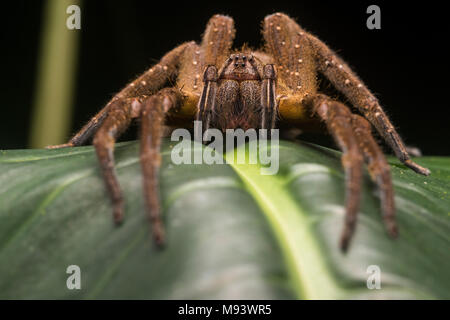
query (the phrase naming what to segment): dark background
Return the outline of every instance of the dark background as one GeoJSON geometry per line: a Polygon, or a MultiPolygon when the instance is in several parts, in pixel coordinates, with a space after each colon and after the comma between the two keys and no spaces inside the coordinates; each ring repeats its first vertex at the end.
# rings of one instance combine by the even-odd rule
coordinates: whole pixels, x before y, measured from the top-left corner
{"type": "MultiPolygon", "coordinates": [[[[82,2],[82,26],[79,65],[76,85],[72,131],[76,131],[120,89],[130,80],[153,64],[166,52],[184,41],[193,40],[199,41],[205,25],[211,15],[218,13],[228,14],[234,18],[237,31],[235,44],[240,47],[244,42],[256,47],[261,44],[260,25],[265,15],[278,11],[284,12],[295,18],[307,30],[315,34],[343,57],[376,95],[407,144],[420,147],[426,155],[450,155],[448,101],[446,96],[449,91],[447,78],[450,60],[446,46],[449,38],[448,13],[439,2],[424,2],[398,1],[394,4],[386,1],[328,1],[308,0],[262,2],[240,1],[211,1],[207,3],[196,1],[175,2],[171,1],[91,1],[82,2]],[[366,26],[366,9],[371,3],[381,6],[381,30],[369,30],[366,26]]],[[[16,1],[12,8],[2,7],[1,92],[0,149],[27,148],[27,143],[42,21],[43,1],[16,1]]],[[[132,130],[124,139],[134,139],[132,130]]]]}

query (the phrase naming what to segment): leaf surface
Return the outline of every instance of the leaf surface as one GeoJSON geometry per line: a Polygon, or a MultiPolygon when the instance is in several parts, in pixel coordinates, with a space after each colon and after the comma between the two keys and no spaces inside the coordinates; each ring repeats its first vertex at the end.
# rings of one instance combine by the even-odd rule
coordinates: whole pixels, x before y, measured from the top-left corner
{"type": "MultiPolygon", "coordinates": [[[[231,152],[226,157],[229,163],[221,165],[174,165],[170,159],[173,143],[166,141],[162,150],[163,161],[160,176],[162,204],[168,239],[166,249],[158,250],[152,243],[143,205],[138,145],[135,141],[118,144],[115,151],[117,173],[126,199],[125,223],[117,228],[112,224],[111,207],[104,188],[94,151],[91,146],[56,150],[20,150],[0,151],[0,298],[125,299],[295,299],[450,298],[450,158],[428,157],[417,159],[418,163],[432,169],[431,177],[419,176],[392,159],[392,166],[400,237],[395,241],[388,237],[381,222],[379,202],[375,188],[366,174],[364,181],[362,205],[356,233],[348,254],[342,254],[337,245],[343,222],[345,190],[339,152],[305,143],[296,144],[282,141],[279,146],[280,171],[277,175],[260,175],[262,165],[231,164],[231,152]],[[69,290],[65,284],[69,276],[66,272],[69,265],[78,265],[81,270],[81,290],[69,290]],[[381,290],[367,289],[368,267],[376,265],[381,271],[381,290]]],[[[242,147],[232,152],[247,153],[246,149],[242,147]]]]}

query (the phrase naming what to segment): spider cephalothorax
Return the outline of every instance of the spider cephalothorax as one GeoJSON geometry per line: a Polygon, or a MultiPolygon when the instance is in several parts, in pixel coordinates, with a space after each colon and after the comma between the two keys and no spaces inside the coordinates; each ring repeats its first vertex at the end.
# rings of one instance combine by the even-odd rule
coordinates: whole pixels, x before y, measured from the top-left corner
{"type": "Polygon", "coordinates": [[[263,24],[264,47],[260,50],[251,51],[245,48],[239,52],[232,53],[232,43],[235,33],[233,20],[227,16],[215,15],[209,21],[201,43],[187,42],[170,51],[156,64],[122,90],[66,144],[52,147],[69,147],[83,144],[92,136],[106,185],[112,201],[115,222],[120,223],[123,218],[123,198],[114,170],[114,143],[119,134],[124,131],[135,118],[141,118],[141,160],[143,176],[144,195],[155,241],[160,244],[164,242],[164,229],[161,221],[158,188],[159,151],[165,125],[190,127],[195,119],[202,121],[204,129],[251,128],[299,127],[303,129],[323,122],[343,152],[342,161],[346,176],[346,216],[340,244],[343,249],[347,248],[355,227],[359,207],[363,162],[367,163],[370,174],[380,190],[381,210],[388,233],[392,236],[397,236],[393,188],[388,163],[372,135],[372,126],[381,135],[404,164],[420,174],[428,175],[430,171],[411,161],[405,146],[375,97],[362,82],[342,60],[320,40],[305,31],[293,20],[284,14],[276,13],[265,18],[263,24]],[[352,113],[348,107],[319,91],[317,78],[319,74],[328,79],[334,87],[344,95],[359,114],[352,113]]]}
{"type": "MultiPolygon", "coordinates": [[[[223,64],[218,71],[215,65],[209,66],[205,71],[204,80],[207,85],[205,92],[209,90],[209,97],[200,103],[198,111],[198,119],[204,120],[206,130],[211,126],[219,128],[223,130],[227,129],[240,128],[245,130],[251,128],[269,128],[275,125],[271,122],[261,121],[261,118],[266,114],[262,112],[262,106],[261,99],[263,99],[267,91],[262,91],[263,80],[271,78],[273,86],[275,83],[275,71],[273,65],[264,65],[257,53],[245,52],[232,54],[223,64]]],[[[272,105],[270,112],[275,116],[275,105],[274,89],[271,91],[272,105]]],[[[273,117],[267,120],[274,120],[273,117]]]]}

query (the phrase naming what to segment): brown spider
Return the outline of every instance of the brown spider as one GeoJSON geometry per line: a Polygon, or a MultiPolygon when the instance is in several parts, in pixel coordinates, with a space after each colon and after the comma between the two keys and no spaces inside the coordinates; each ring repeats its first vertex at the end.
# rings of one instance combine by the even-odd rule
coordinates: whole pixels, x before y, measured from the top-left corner
{"type": "Polygon", "coordinates": [[[340,244],[345,251],[355,228],[360,199],[363,160],[367,163],[371,177],[381,191],[381,209],[388,233],[395,238],[397,234],[393,190],[389,166],[380,148],[371,134],[372,125],[390,146],[402,163],[421,174],[428,175],[430,171],[411,161],[403,142],[376,99],[364,84],[340,58],[321,41],[301,28],[296,22],[283,13],[276,13],[265,18],[263,24],[264,48],[254,52],[245,47],[239,52],[231,52],[235,32],[232,18],[222,15],[214,15],[208,23],[201,44],[187,42],[170,51],[156,64],[122,90],[67,143],[49,148],[69,147],[82,145],[92,136],[106,186],[112,202],[114,221],[119,224],[123,219],[123,198],[114,169],[114,144],[116,139],[130,124],[133,119],[141,118],[141,146],[140,157],[142,166],[144,195],[154,238],[158,245],[164,242],[164,230],[160,215],[157,178],[160,161],[159,152],[164,126],[189,126],[194,119],[201,120],[205,129],[213,127],[223,130],[230,128],[259,128],[268,129],[283,126],[303,128],[323,122],[343,152],[342,161],[346,176],[346,217],[340,244]],[[319,73],[329,80],[363,116],[353,114],[348,107],[318,91],[317,77],[319,73]]]}

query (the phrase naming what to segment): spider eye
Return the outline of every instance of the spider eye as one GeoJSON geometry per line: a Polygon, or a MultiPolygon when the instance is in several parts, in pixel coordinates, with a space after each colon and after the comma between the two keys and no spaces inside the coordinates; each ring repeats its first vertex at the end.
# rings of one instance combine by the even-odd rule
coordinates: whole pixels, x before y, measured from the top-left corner
{"type": "Polygon", "coordinates": [[[243,58],[242,59],[245,61],[247,58],[245,55],[241,57],[243,58]]]}

